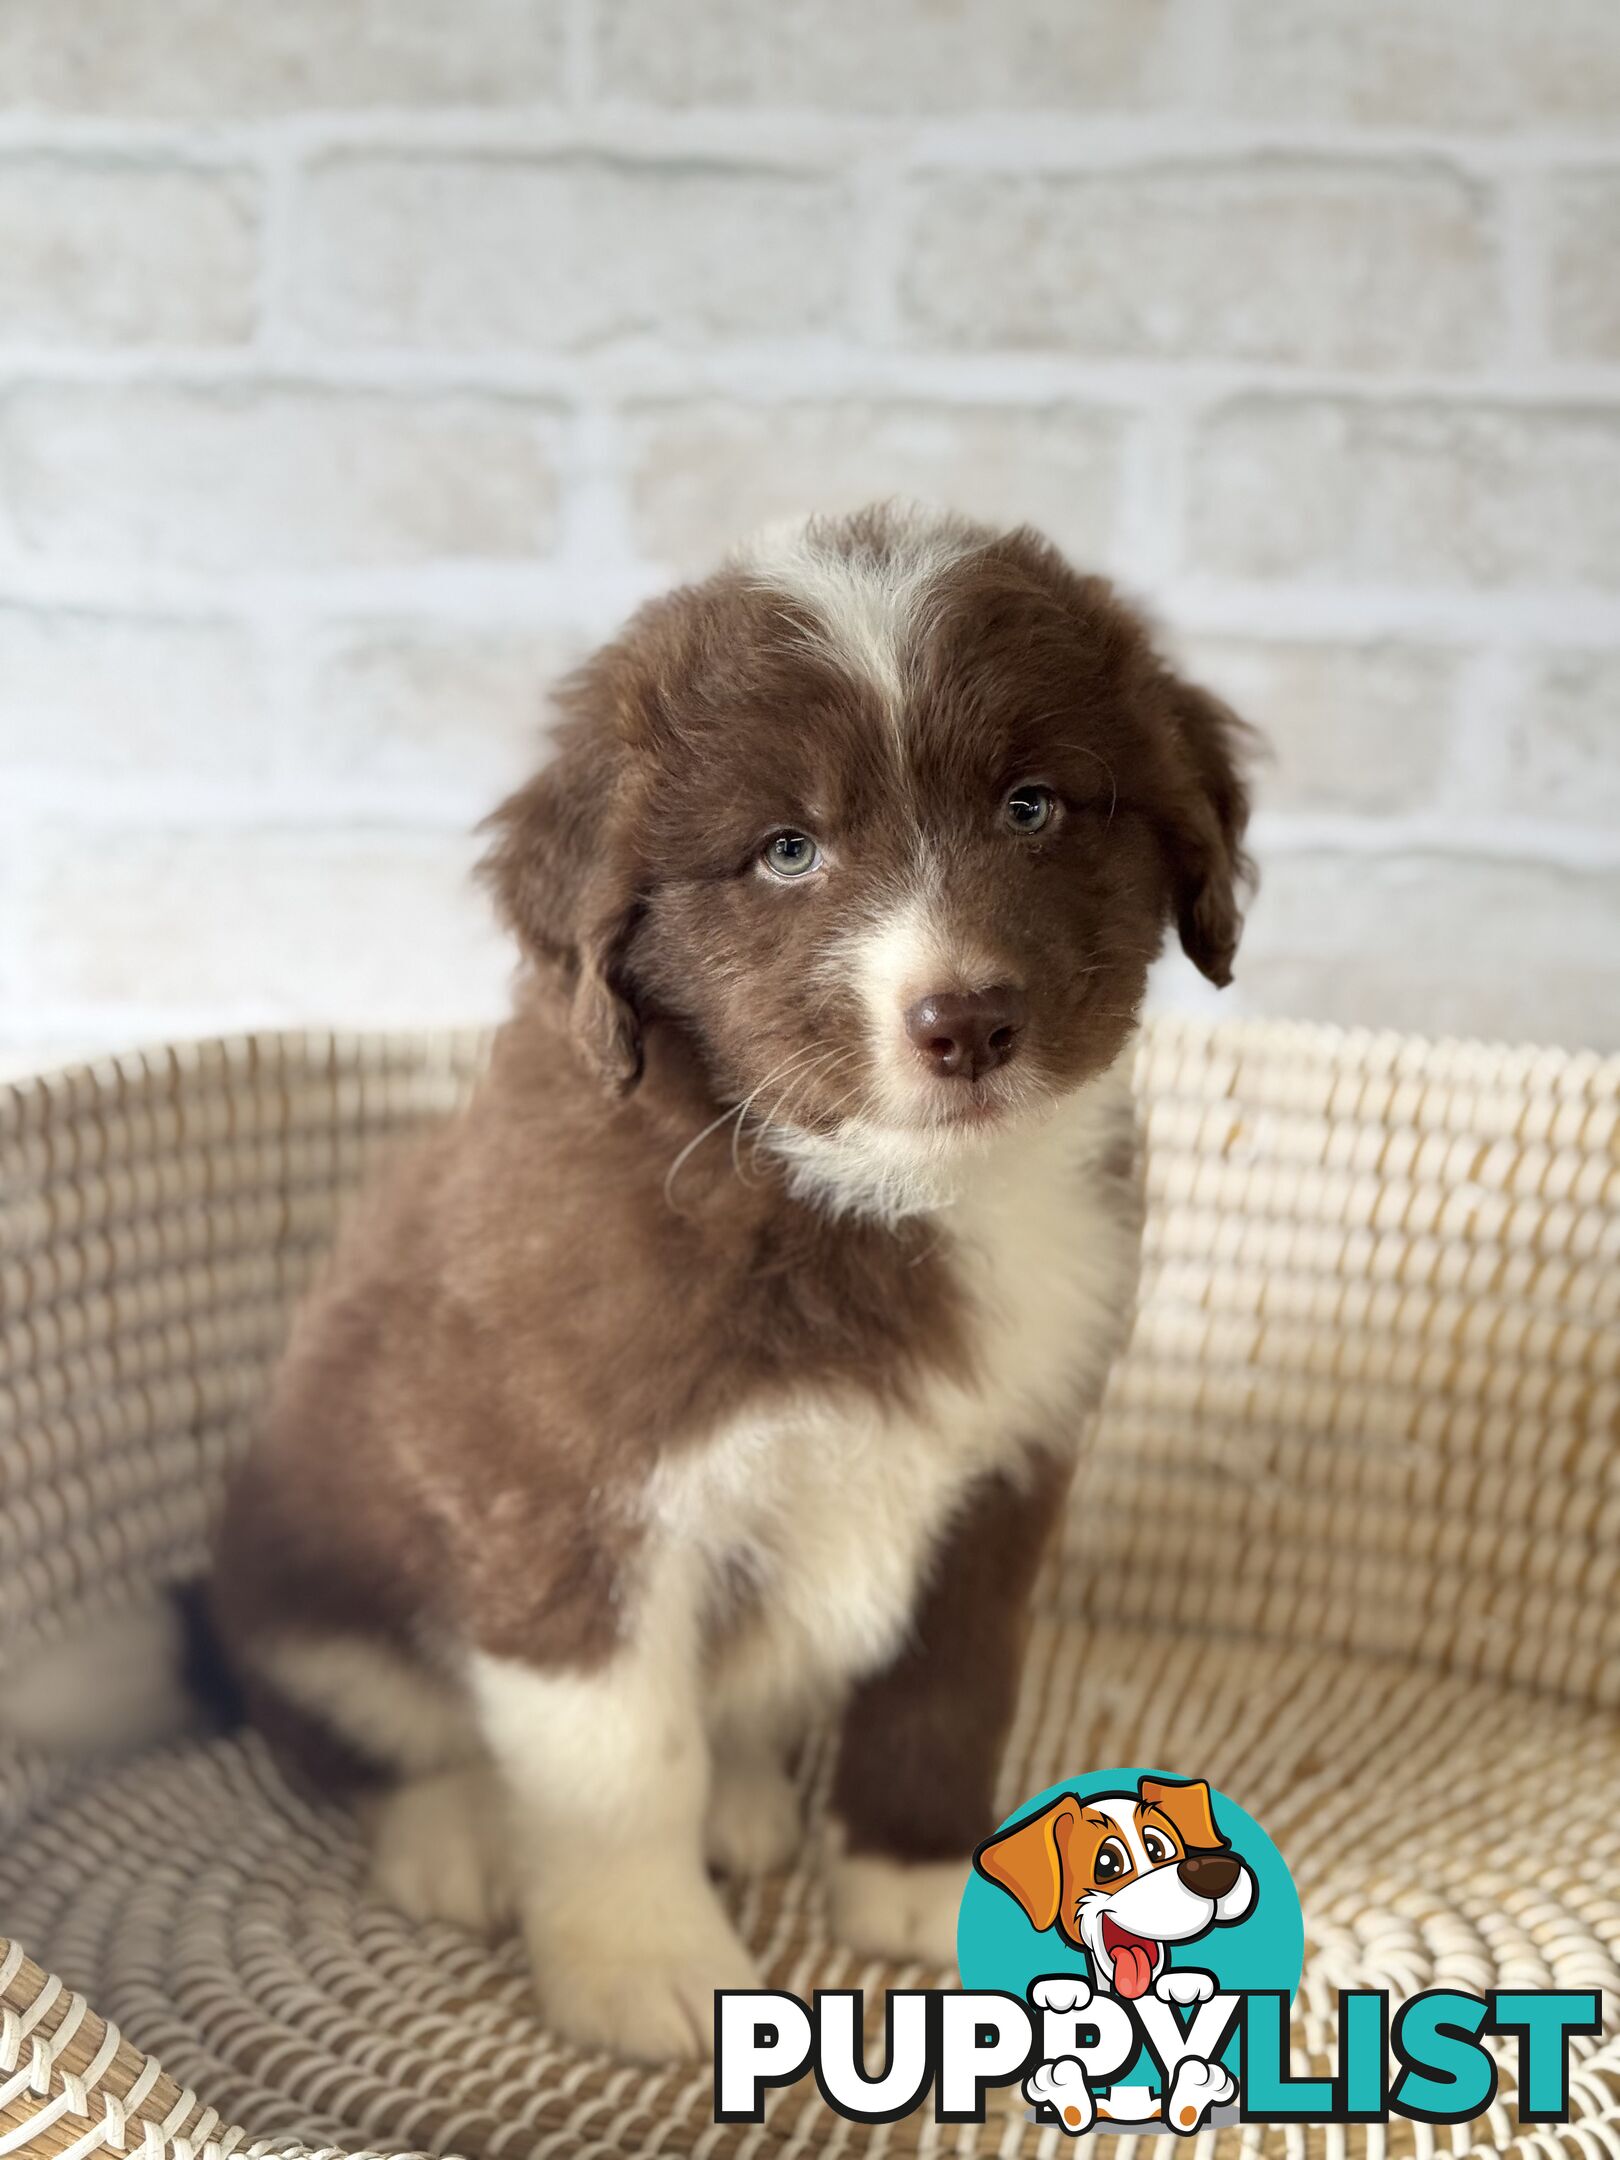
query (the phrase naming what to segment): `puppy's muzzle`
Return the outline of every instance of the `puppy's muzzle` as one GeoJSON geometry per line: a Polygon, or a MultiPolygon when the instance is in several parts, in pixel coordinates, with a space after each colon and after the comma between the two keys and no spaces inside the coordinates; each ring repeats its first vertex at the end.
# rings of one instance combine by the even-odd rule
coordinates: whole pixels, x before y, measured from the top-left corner
{"type": "Polygon", "coordinates": [[[1027,1007],[1023,993],[1011,985],[999,985],[975,992],[930,994],[917,1001],[906,1012],[904,1025],[913,1044],[936,1075],[974,1080],[1006,1063],[1013,1053],[1026,1021],[1027,1007]]]}
{"type": "Polygon", "coordinates": [[[1228,1893],[1237,1882],[1240,1870],[1238,1861],[1228,1854],[1215,1852],[1189,1852],[1177,1863],[1177,1874],[1183,1885],[1199,1897],[1216,1901],[1228,1893]]]}

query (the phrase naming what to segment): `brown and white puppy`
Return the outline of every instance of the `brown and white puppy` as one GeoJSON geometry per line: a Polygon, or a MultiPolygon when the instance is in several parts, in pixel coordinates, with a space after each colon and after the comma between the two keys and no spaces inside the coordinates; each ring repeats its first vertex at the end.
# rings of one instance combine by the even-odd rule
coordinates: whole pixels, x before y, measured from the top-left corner
{"type": "Polygon", "coordinates": [[[1079,1432],[1129,1322],[1139,1233],[1127,1065],[1146,973],[1170,921],[1205,974],[1225,982],[1237,937],[1245,803],[1231,714],[1172,673],[1105,582],[1076,574],[1036,535],[880,510],[772,538],[642,612],[565,687],[555,758],[495,814],[487,875],[529,966],[472,1106],[369,1195],[296,1327],[265,1432],[235,1483],[217,1557],[217,1618],[262,1725],[291,1760],[370,1788],[377,1891],[414,1913],[521,1922],[547,2015],[572,2038],[658,2059],[707,2047],[714,1989],[759,1981],[706,1871],[778,1864],[799,1833],[782,1754],[810,1716],[840,1712],[834,1922],[863,1949],[947,1959],[968,1858],[987,1830],[1034,1572],[1060,1514],[1079,1432]]]}

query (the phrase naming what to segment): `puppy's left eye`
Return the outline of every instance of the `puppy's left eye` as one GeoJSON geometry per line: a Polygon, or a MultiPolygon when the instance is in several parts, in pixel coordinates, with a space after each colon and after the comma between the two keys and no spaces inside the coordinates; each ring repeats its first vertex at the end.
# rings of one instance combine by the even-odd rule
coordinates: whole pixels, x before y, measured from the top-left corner
{"type": "Polygon", "coordinates": [[[1037,834],[1051,822],[1056,808],[1055,798],[1048,788],[1034,784],[1024,784],[1012,789],[1003,802],[1003,817],[1006,824],[1020,834],[1037,834]]]}
{"type": "Polygon", "coordinates": [[[759,858],[763,866],[776,877],[787,880],[801,878],[817,868],[822,860],[818,845],[805,833],[794,830],[784,830],[773,835],[762,850],[759,858]]]}
{"type": "Polygon", "coordinates": [[[1143,1832],[1143,1846],[1149,1861],[1156,1866],[1169,1861],[1174,1855],[1174,1848],[1168,1839],[1157,1830],[1148,1829],[1143,1832]]]}
{"type": "Polygon", "coordinates": [[[1094,1879],[1100,1886],[1120,1880],[1130,1872],[1131,1865],[1128,1855],[1118,1839],[1110,1837],[1103,1841],[1094,1859],[1092,1871],[1094,1879]]]}

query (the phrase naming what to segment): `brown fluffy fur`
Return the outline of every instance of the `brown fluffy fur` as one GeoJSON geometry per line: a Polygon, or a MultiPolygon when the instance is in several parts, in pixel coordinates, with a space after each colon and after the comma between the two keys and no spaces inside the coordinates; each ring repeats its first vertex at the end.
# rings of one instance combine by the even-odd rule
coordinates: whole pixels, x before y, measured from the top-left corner
{"type": "MultiPolygon", "coordinates": [[[[299,1317],[262,1436],[233,1487],[215,1572],[218,1621],[273,1741],[320,1778],[393,1775],[391,1754],[286,1698],[263,1651],[276,1641],[358,1636],[448,1684],[473,1651],[549,1673],[607,1670],[638,1613],[650,1480],[762,1405],[801,1398],[902,1418],[944,1380],[974,1387],[984,1324],[934,1215],[830,1206],[772,1142],[773,1132],[832,1141],[880,1088],[872,1020],[849,956],[926,857],[939,935],[994,961],[1027,994],[1028,1020],[1011,1070],[918,1096],[925,1124],[1063,1098],[1121,1058],[1167,922],[1207,976],[1225,982],[1238,935],[1246,800],[1233,715],[1165,667],[1141,622],[1101,579],[1077,575],[1037,536],[948,527],[950,546],[905,629],[902,706],[830,639],[803,595],[743,561],[648,606],[562,689],[555,756],[493,816],[486,876],[527,962],[515,1008],[469,1109],[396,1163],[350,1221],[324,1282],[299,1317]],[[760,869],[761,847],[784,826],[819,836],[827,868],[792,889],[760,869]],[[1034,779],[1058,800],[1050,830],[1011,835],[1000,807],[1009,789],[1034,779]]],[[[1013,1697],[1029,1584],[1072,1466],[1074,1399],[1014,1441],[1016,1458],[963,1493],[918,1585],[909,1636],[881,1667],[854,1675],[835,1796],[852,1850],[930,1858],[964,1854],[987,1829],[994,1770],[1013,1697]]],[[[818,533],[817,546],[880,580],[904,572],[905,522],[871,513],[818,533]]],[[[756,1597],[745,1554],[704,1620],[714,1644],[746,1627],[756,1597]]],[[[1128,1224],[1136,1207],[1124,1132],[1088,1201],[1128,1224]]]]}
{"type": "MultiPolygon", "coordinates": [[[[808,650],[794,604],[731,570],[651,604],[562,689],[556,756],[492,818],[489,882],[534,965],[472,1107],[403,1162],[355,1215],[322,1290],[300,1316],[261,1444],[236,1485],[216,1576],[228,1636],[296,1617],[408,1636],[427,1618],[486,1648],[545,1661],[602,1658],[616,1637],[615,1584],[635,1537],[618,1508],[659,1454],[709,1430],[755,1392],[804,1380],[902,1396],[914,1367],[962,1360],[951,1281],[925,1225],[853,1222],[789,1197],[768,1159],[735,1177],[725,1137],[665,1179],[683,1145],[781,1061],[859,1023],[845,995],[808,994],[829,912],[855,912],[905,851],[869,687],[808,650]],[[765,892],[747,873],[766,831],[802,821],[838,829],[859,819],[862,859],[836,896],[765,892]]],[[[1246,794],[1236,761],[1238,722],[1218,701],[1172,676],[1106,581],[1072,573],[1045,541],[1021,532],[991,539],[948,576],[916,663],[917,694],[939,718],[916,779],[923,818],[1038,769],[1070,805],[1062,832],[1009,880],[1002,834],[955,843],[951,870],[979,933],[1027,948],[1048,1020],[1032,1054],[1067,1085],[1110,1062],[1129,1032],[1168,913],[1203,971],[1225,982],[1237,936],[1246,794]]],[[[791,1091],[794,1118],[827,1121],[848,1103],[848,1082],[810,1075],[791,1091]]],[[[883,519],[870,513],[851,544],[882,547],[883,519]]]]}

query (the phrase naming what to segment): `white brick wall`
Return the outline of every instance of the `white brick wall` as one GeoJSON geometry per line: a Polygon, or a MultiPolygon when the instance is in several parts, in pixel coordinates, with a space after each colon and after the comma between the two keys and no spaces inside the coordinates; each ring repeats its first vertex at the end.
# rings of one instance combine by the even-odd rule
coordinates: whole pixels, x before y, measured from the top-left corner
{"type": "MultiPolygon", "coordinates": [[[[1585,0],[867,0],[0,0],[0,1057],[13,1063],[165,1033],[263,1021],[451,1017],[496,1008],[509,962],[467,880],[473,822],[535,752],[545,682],[632,601],[764,518],[900,490],[1039,525],[1149,598],[1187,655],[1272,734],[1258,840],[1266,880],[1229,1008],[1613,1045],[1620,1033],[1620,6],[1585,0]]],[[[1173,966],[1163,996],[1200,995],[1173,966]]]]}
{"type": "Polygon", "coordinates": [[[1503,300],[1490,191],[1437,161],[1321,158],[1263,154],[1124,166],[1106,173],[928,173],[909,190],[901,283],[902,333],[908,346],[986,352],[1015,349],[1120,359],[1197,358],[1371,371],[1476,367],[1499,346],[1503,300]]]}

